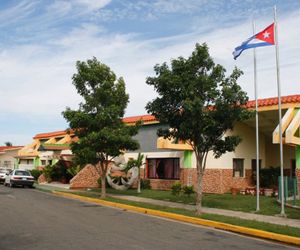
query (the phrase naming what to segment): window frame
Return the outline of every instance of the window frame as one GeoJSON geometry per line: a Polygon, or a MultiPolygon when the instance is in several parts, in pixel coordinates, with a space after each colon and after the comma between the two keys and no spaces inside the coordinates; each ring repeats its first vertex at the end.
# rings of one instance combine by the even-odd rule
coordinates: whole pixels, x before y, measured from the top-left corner
{"type": "MultiPolygon", "coordinates": [[[[146,159],[146,169],[147,169],[146,173],[147,179],[158,180],[180,180],[180,158],[178,157],[170,157],[156,158],[152,157],[146,159]],[[156,170],[155,171],[155,175],[158,177],[150,177],[149,174],[150,173],[149,166],[149,160],[155,160],[156,169],[158,168],[157,167],[158,161],[169,160],[173,160],[172,167],[172,178],[165,178],[167,177],[162,178],[157,175],[157,170],[156,170]],[[175,172],[176,164],[178,167],[178,177],[175,177],[176,170],[175,172]],[[176,163],[177,160],[177,165],[176,163]]],[[[164,174],[165,176],[165,173],[164,174]]]]}
{"type": "Polygon", "coordinates": [[[235,178],[245,178],[245,168],[244,164],[245,160],[244,158],[233,158],[232,164],[233,173],[232,177],[235,178]],[[242,169],[241,170],[235,170],[235,166],[237,166],[235,162],[236,160],[236,162],[240,162],[243,164],[241,165],[242,169]],[[235,173],[237,172],[239,171],[239,176],[236,176],[235,173]]]}

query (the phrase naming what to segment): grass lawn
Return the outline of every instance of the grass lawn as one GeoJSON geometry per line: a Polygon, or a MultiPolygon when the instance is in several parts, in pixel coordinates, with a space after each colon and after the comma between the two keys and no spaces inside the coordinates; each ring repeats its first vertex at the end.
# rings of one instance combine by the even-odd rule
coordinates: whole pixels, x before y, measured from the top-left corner
{"type": "MultiPolygon", "coordinates": [[[[129,201],[121,199],[109,197],[104,200],[106,200],[140,207],[173,213],[194,217],[210,220],[222,222],[234,225],[242,226],[272,232],[296,237],[300,237],[300,228],[297,228],[272,224],[250,220],[241,219],[237,218],[219,215],[211,214],[204,214],[200,216],[196,216],[193,211],[177,208],[172,208],[168,207],[149,204],[144,203],[140,202],[129,201]]],[[[96,198],[99,198],[99,195],[94,192],[71,192],[78,195],[96,198]]]]}
{"type": "MultiPolygon", "coordinates": [[[[246,195],[242,195],[220,194],[204,194],[203,201],[203,206],[213,208],[217,208],[238,211],[248,212],[252,212],[256,210],[256,196],[246,195]]],[[[149,190],[142,190],[142,194],[137,194],[136,189],[131,189],[124,191],[120,191],[108,188],[107,191],[108,194],[113,194],[130,195],[161,200],[184,203],[185,204],[195,204],[195,194],[189,197],[185,195],[175,196],[171,194],[171,191],[149,190]]],[[[261,210],[259,214],[269,215],[273,215],[280,214],[281,209],[275,198],[262,196],[260,198],[260,206],[261,210]]],[[[289,218],[300,219],[300,211],[292,208],[286,208],[285,212],[289,218]]],[[[92,189],[91,191],[100,193],[100,189],[92,189]]]]}
{"type": "MultiPolygon", "coordinates": [[[[300,207],[300,200],[295,200],[295,202],[292,200],[291,200],[287,202],[291,205],[295,205],[299,207],[300,207]]],[[[300,214],[300,209],[299,212],[300,214]]]]}

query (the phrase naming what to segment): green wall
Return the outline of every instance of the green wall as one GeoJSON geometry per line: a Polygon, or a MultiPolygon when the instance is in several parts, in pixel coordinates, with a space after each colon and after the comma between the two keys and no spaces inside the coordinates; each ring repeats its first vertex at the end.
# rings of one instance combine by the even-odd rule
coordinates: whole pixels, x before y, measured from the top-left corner
{"type": "Polygon", "coordinates": [[[184,168],[191,168],[192,166],[192,157],[193,151],[184,151],[184,168]]]}
{"type": "Polygon", "coordinates": [[[296,151],[295,149],[296,157],[296,168],[299,169],[300,169],[300,146],[296,146],[296,151]]]}

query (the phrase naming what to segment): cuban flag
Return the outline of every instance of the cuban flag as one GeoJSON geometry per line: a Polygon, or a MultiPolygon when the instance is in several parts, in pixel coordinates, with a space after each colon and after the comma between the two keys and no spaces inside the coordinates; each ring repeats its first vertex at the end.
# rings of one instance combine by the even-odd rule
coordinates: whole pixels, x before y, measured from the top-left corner
{"type": "Polygon", "coordinates": [[[239,46],[235,48],[232,54],[233,54],[235,60],[243,51],[247,49],[265,46],[275,45],[274,34],[274,23],[271,24],[271,25],[266,28],[262,31],[256,34],[248,39],[239,46]]]}

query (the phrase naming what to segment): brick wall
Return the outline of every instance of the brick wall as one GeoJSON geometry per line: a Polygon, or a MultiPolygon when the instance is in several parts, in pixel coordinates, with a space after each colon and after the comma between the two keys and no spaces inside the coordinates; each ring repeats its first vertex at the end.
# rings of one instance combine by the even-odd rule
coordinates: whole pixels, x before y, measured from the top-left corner
{"type": "Polygon", "coordinates": [[[101,174],[100,167],[98,166],[96,167],[92,165],[88,164],[74,177],[70,180],[70,189],[92,188],[96,188],[99,187],[98,182],[97,182],[100,177],[100,172],[101,174]]]}
{"type": "Polygon", "coordinates": [[[41,174],[38,179],[38,183],[47,183],[47,182],[46,178],[44,174],[41,174]]]}
{"type": "MultiPolygon", "coordinates": [[[[233,169],[206,169],[203,179],[203,192],[210,193],[222,193],[229,192],[232,188],[236,188],[243,189],[250,186],[253,186],[251,178],[251,170],[245,170],[245,178],[239,178],[233,177],[233,169]]],[[[70,189],[93,188],[98,187],[98,183],[97,181],[100,176],[100,168],[90,165],[88,165],[80,171],[70,182],[70,189]]],[[[154,179],[150,179],[150,184],[152,189],[166,190],[170,190],[172,186],[176,181],[180,181],[184,185],[194,185],[195,190],[196,188],[197,178],[196,169],[192,168],[188,169],[180,169],[180,180],[172,180],[154,179]]],[[[141,178],[144,178],[144,169],[141,169],[140,174],[141,178]]],[[[299,176],[298,178],[300,183],[300,171],[299,171],[299,176]]]]}
{"type": "Polygon", "coordinates": [[[297,176],[298,188],[298,192],[300,192],[300,169],[298,169],[296,168],[295,172],[296,178],[297,176]]]}
{"type": "MultiPolygon", "coordinates": [[[[245,170],[245,178],[239,178],[233,177],[233,169],[206,169],[203,179],[203,192],[210,193],[222,193],[229,192],[231,188],[237,188],[242,189],[253,185],[251,178],[251,170],[245,170]]],[[[182,173],[182,177],[180,181],[181,181],[183,185],[193,184],[196,190],[197,178],[197,169],[181,169],[182,173]]]]}

